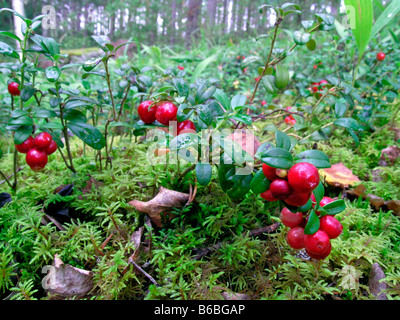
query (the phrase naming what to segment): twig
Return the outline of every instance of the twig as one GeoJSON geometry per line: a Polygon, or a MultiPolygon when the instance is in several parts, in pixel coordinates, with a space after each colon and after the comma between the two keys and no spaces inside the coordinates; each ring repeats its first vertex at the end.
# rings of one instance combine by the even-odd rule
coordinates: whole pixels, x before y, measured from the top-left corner
{"type": "MultiPolygon", "coordinates": [[[[7,182],[8,184],[10,177],[11,179],[14,175],[14,173],[7,177],[5,177],[5,176],[0,170],[0,174],[3,176],[4,180],[0,181],[0,185],[4,183],[5,182],[7,182]]],[[[17,173],[23,170],[26,166],[26,165],[22,167],[21,167],[16,170],[16,174],[17,173]]]]}
{"type": "Polygon", "coordinates": [[[128,262],[130,263],[138,270],[146,276],[151,282],[157,286],[161,286],[155,281],[156,280],[152,277],[145,271],[136,263],[132,260],[128,262]]]}

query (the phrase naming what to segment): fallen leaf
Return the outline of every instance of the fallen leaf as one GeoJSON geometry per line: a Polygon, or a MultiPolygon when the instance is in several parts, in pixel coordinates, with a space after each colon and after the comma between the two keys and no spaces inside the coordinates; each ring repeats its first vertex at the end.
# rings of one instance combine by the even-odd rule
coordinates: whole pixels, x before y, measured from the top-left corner
{"type": "MultiPolygon", "coordinates": [[[[168,216],[172,208],[182,207],[188,202],[190,194],[183,193],[161,187],[159,192],[154,198],[146,202],[135,200],[128,202],[139,211],[148,214],[150,218],[155,225],[160,228],[163,226],[162,222],[163,216],[168,216]]],[[[169,218],[173,218],[170,215],[169,218]]]]}
{"type": "Polygon", "coordinates": [[[344,166],[342,162],[330,166],[332,168],[321,169],[319,170],[320,174],[328,184],[337,187],[346,188],[357,183],[361,181],[358,177],[353,174],[352,170],[344,166]]]}
{"type": "Polygon", "coordinates": [[[396,160],[400,155],[400,148],[396,146],[392,145],[394,146],[390,146],[382,150],[381,153],[380,160],[378,164],[381,166],[390,166],[394,165],[396,160]]]}
{"type": "Polygon", "coordinates": [[[382,269],[378,263],[374,263],[370,272],[369,277],[368,285],[371,293],[375,296],[377,300],[388,300],[387,296],[383,291],[387,289],[387,284],[381,280],[385,278],[385,274],[382,269]]]}
{"type": "Polygon", "coordinates": [[[72,265],[67,264],[66,266],[56,253],[53,260],[53,264],[54,270],[50,271],[50,274],[46,275],[44,280],[46,285],[51,296],[55,298],[82,297],[88,294],[88,293],[93,287],[93,272],[71,266],[72,265]]]}

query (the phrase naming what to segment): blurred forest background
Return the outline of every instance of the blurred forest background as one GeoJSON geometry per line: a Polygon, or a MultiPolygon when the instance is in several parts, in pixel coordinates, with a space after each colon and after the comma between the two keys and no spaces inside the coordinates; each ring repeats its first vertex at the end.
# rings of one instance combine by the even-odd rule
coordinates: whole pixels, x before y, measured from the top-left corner
{"type": "MultiPolygon", "coordinates": [[[[274,13],[260,14],[258,10],[258,6],[265,3],[276,4],[282,4],[288,1],[242,0],[116,0],[112,1],[94,0],[0,0],[0,8],[7,8],[24,7],[25,16],[31,18],[41,14],[44,6],[49,5],[54,7],[56,14],[56,29],[37,30],[43,35],[53,37],[66,48],[78,48],[94,46],[90,35],[106,34],[114,41],[121,39],[128,39],[137,40],[148,45],[158,44],[183,45],[188,48],[197,39],[201,38],[208,39],[217,43],[228,38],[244,38],[265,32],[266,28],[274,23],[274,13]]],[[[344,13],[344,7],[343,0],[299,0],[295,2],[302,7],[302,16],[292,15],[291,20],[284,22],[294,25],[313,17],[314,13],[328,13],[335,16],[340,12],[344,13]]],[[[0,17],[0,30],[9,31],[13,29],[13,15],[2,13],[0,17]]]]}

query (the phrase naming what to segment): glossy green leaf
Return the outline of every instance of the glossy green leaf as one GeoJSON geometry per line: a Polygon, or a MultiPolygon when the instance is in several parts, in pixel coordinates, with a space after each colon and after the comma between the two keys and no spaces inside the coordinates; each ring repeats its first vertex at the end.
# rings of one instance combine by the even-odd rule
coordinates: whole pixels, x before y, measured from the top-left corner
{"type": "Polygon", "coordinates": [[[347,208],[343,199],[338,199],[323,206],[323,208],[326,212],[327,215],[335,215],[345,210],[347,208]]]}
{"type": "Polygon", "coordinates": [[[4,42],[0,42],[0,53],[7,56],[18,59],[19,57],[18,53],[10,46],[6,43],[4,42]]]}
{"type": "Polygon", "coordinates": [[[99,150],[101,150],[105,145],[105,139],[101,132],[96,128],[88,124],[84,123],[82,123],[68,122],[67,127],[79,138],[88,145],[94,149],[99,150]]]}
{"type": "Polygon", "coordinates": [[[282,148],[288,151],[292,150],[291,149],[292,143],[288,135],[287,136],[284,132],[278,131],[276,131],[275,134],[276,143],[276,147],[282,148]]]}
{"type": "Polygon", "coordinates": [[[308,221],[304,229],[304,233],[308,235],[311,235],[315,233],[319,230],[320,225],[320,221],[318,216],[315,212],[314,210],[311,210],[308,220],[308,221]]]}
{"type": "Polygon", "coordinates": [[[211,180],[212,176],[212,168],[210,164],[208,163],[199,163],[201,162],[197,163],[195,169],[197,180],[199,183],[200,184],[204,186],[208,185],[211,180]]]}
{"type": "Polygon", "coordinates": [[[298,154],[295,158],[295,163],[303,162],[307,162],[312,164],[318,168],[330,168],[331,166],[330,162],[329,157],[322,152],[318,150],[308,150],[298,154]]]}
{"type": "Polygon", "coordinates": [[[289,71],[286,66],[279,64],[277,66],[276,64],[275,82],[275,86],[280,89],[284,89],[288,84],[290,79],[289,75],[289,71]]]}
{"type": "Polygon", "coordinates": [[[250,188],[255,194],[259,194],[264,192],[268,190],[271,182],[266,178],[264,174],[262,169],[260,169],[254,176],[251,182],[250,188]]]}
{"type": "Polygon", "coordinates": [[[296,44],[300,45],[304,45],[310,41],[311,39],[311,34],[306,32],[298,31],[294,31],[293,34],[293,39],[296,44]]]}
{"type": "Polygon", "coordinates": [[[61,72],[60,68],[56,67],[57,66],[53,66],[45,69],[45,75],[48,81],[50,82],[54,82],[58,80],[61,75],[61,72]]]}
{"type": "Polygon", "coordinates": [[[290,169],[293,165],[293,158],[289,151],[286,150],[282,148],[275,147],[267,151],[261,155],[261,161],[266,164],[272,167],[277,168],[286,169],[290,169]]]}

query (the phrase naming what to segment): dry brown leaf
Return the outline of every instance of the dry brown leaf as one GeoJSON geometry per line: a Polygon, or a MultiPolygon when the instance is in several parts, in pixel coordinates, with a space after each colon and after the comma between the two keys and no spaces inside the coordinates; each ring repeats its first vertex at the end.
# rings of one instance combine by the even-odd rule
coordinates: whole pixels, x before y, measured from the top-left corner
{"type": "Polygon", "coordinates": [[[45,280],[48,288],[48,292],[53,296],[57,298],[66,298],[75,296],[78,297],[82,297],[86,295],[93,287],[93,272],[71,266],[72,265],[67,264],[66,266],[56,253],[53,260],[53,267],[56,268],[47,275],[45,280]]]}
{"type": "Polygon", "coordinates": [[[353,174],[352,170],[344,166],[342,162],[330,166],[332,168],[321,169],[319,170],[320,174],[326,182],[330,185],[337,187],[346,188],[357,183],[361,181],[358,177],[353,174]]]}
{"type": "Polygon", "coordinates": [[[383,291],[387,289],[387,285],[384,281],[380,281],[386,277],[385,274],[382,269],[378,263],[374,263],[372,267],[371,271],[369,275],[369,281],[368,283],[370,291],[376,298],[378,300],[387,300],[388,298],[386,294],[383,291]]]}
{"type": "MultiPolygon", "coordinates": [[[[162,215],[168,215],[172,208],[182,207],[188,202],[190,194],[183,193],[161,187],[159,193],[151,200],[146,202],[135,200],[128,202],[136,209],[141,212],[148,214],[152,221],[156,226],[160,228],[163,226],[162,221],[162,215]]],[[[170,215],[169,218],[173,218],[170,215]]]]}

